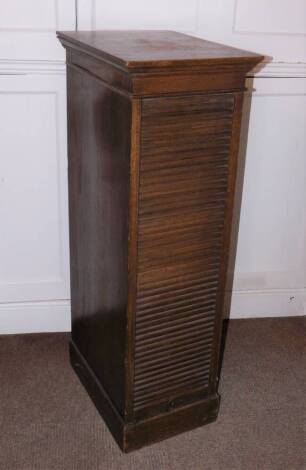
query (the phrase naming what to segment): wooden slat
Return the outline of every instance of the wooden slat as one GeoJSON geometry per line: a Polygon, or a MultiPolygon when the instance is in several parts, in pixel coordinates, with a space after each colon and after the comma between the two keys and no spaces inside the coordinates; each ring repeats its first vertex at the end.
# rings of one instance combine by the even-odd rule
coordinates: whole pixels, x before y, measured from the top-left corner
{"type": "Polygon", "coordinates": [[[141,147],[138,210],[138,265],[135,331],[134,409],[138,411],[167,401],[171,398],[185,395],[200,387],[204,389],[208,386],[211,362],[211,352],[215,321],[215,311],[218,292],[224,216],[227,194],[229,146],[231,138],[234,99],[232,95],[208,95],[173,98],[145,99],[142,104],[143,122],[141,133],[141,147]]]}
{"type": "Polygon", "coordinates": [[[170,357],[173,353],[173,355],[184,350],[187,351],[193,350],[195,348],[200,345],[205,346],[206,350],[210,350],[212,342],[211,336],[204,338],[201,332],[199,336],[193,335],[192,342],[190,340],[188,335],[174,342],[170,342],[164,345],[160,344],[159,347],[155,348],[142,347],[137,350],[137,354],[135,356],[136,360],[135,364],[141,365],[142,364],[146,364],[150,362],[154,359],[165,358],[170,357]]]}

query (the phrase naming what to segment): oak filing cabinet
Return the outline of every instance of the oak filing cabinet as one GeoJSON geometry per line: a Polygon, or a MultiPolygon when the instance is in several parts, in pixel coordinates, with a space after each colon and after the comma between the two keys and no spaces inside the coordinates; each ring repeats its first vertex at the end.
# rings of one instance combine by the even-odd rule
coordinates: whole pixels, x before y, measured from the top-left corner
{"type": "Polygon", "coordinates": [[[128,451],[215,420],[218,412],[218,366],[222,320],[226,287],[230,285],[229,260],[233,235],[238,223],[232,223],[234,203],[241,191],[236,182],[241,115],[246,73],[263,59],[259,55],[168,31],[98,31],[94,32],[57,32],[67,53],[69,192],[72,310],[71,363],[122,450],[128,451]]]}

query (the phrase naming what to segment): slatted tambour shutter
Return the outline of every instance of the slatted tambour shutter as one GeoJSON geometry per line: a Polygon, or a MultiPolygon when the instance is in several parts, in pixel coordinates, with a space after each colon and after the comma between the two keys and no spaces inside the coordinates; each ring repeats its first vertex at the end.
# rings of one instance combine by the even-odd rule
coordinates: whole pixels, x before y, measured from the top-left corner
{"type": "Polygon", "coordinates": [[[142,116],[139,189],[138,259],[134,386],[134,411],[152,407],[206,388],[209,383],[211,356],[219,281],[228,177],[228,169],[234,102],[233,94],[222,94],[146,99],[142,100],[142,116]]]}

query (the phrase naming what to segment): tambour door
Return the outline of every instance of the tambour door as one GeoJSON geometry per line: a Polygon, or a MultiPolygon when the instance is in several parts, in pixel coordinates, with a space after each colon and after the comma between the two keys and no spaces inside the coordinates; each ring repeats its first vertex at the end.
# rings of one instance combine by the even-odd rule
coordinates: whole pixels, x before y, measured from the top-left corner
{"type": "Polygon", "coordinates": [[[160,410],[168,409],[203,396],[210,390],[214,349],[218,332],[216,326],[220,314],[221,276],[227,195],[229,180],[229,166],[235,95],[230,93],[142,99],[141,114],[138,211],[137,288],[135,318],[133,400],[134,413],[138,416],[145,416],[160,410]]]}

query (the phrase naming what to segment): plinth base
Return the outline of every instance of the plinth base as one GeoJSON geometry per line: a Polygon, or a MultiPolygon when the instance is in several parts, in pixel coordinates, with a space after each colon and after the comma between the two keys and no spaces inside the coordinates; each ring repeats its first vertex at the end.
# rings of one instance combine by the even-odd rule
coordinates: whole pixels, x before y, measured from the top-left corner
{"type": "Polygon", "coordinates": [[[207,398],[185,406],[178,407],[172,410],[147,419],[142,421],[128,423],[124,422],[123,418],[118,412],[112,403],[102,386],[82,355],[72,341],[70,343],[70,356],[71,364],[92,400],[108,427],[122,451],[129,452],[147,445],[212,422],[217,418],[219,407],[219,394],[214,394],[207,398]]]}

